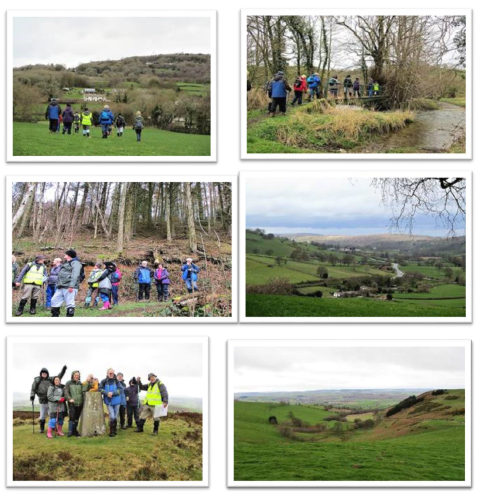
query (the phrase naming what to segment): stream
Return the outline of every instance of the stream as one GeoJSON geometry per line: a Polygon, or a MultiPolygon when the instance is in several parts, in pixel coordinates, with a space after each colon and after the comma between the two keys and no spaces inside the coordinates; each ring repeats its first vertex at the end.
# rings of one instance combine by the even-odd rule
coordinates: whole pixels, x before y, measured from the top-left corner
{"type": "Polygon", "coordinates": [[[362,146],[359,151],[353,152],[372,153],[380,153],[399,148],[413,148],[421,152],[442,152],[449,148],[453,143],[456,138],[462,134],[465,128],[466,120],[466,113],[464,108],[448,103],[439,102],[440,109],[429,111],[419,111],[415,112],[415,118],[414,122],[408,125],[404,129],[381,136],[375,136],[375,139],[366,145],[362,146]]]}

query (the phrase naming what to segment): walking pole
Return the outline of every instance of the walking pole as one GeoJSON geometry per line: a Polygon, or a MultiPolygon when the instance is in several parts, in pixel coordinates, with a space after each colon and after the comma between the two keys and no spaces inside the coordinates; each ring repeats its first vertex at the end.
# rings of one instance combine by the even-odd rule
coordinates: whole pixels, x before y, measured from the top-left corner
{"type": "Polygon", "coordinates": [[[34,422],[34,399],[32,402],[32,431],[33,435],[35,433],[34,426],[35,425],[34,422]]]}

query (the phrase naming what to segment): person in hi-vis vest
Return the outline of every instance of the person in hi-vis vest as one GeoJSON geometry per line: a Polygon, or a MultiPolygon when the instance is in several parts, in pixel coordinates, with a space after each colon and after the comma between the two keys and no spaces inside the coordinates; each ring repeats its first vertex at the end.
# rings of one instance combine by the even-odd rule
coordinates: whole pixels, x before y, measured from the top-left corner
{"type": "Polygon", "coordinates": [[[16,288],[23,285],[21,300],[15,315],[20,317],[29,299],[30,301],[30,314],[32,315],[36,314],[36,307],[39,296],[44,283],[48,279],[47,270],[45,263],[45,256],[41,255],[37,255],[34,262],[27,263],[18,276],[15,281],[16,288]]]}
{"type": "Polygon", "coordinates": [[[147,391],[141,410],[140,417],[137,428],[134,432],[143,432],[143,428],[146,421],[150,415],[153,419],[154,425],[153,435],[158,435],[158,431],[160,424],[160,417],[155,415],[155,408],[162,404],[165,409],[168,405],[168,393],[164,384],[159,380],[155,374],[151,373],[148,376],[149,384],[142,384],[139,376],[137,379],[138,385],[141,390],[147,391]]]}

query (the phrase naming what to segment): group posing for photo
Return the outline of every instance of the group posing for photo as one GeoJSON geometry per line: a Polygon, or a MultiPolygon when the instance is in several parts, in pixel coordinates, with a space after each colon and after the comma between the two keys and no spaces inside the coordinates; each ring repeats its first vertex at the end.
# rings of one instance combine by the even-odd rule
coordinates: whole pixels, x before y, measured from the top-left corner
{"type": "MultiPolygon", "coordinates": [[[[52,267],[48,270],[45,255],[37,255],[34,261],[27,263],[20,271],[14,255],[12,255],[12,287],[17,288],[22,287],[21,298],[15,316],[21,316],[30,300],[30,314],[35,315],[38,301],[43,290],[45,291],[45,308],[50,311],[52,317],[59,317],[61,307],[65,304],[67,317],[73,317],[75,313],[76,299],[81,283],[86,279],[84,267],[80,261],[75,250],[68,250],[62,258],[54,258],[52,267]]],[[[97,306],[102,301],[101,310],[108,310],[119,303],[119,289],[123,276],[121,270],[114,262],[108,261],[95,264],[87,279],[88,288],[85,301],[85,307],[97,306]]],[[[167,267],[159,263],[156,269],[152,269],[146,261],[142,261],[133,274],[137,286],[136,301],[149,301],[152,285],[156,286],[158,302],[165,302],[169,300],[169,288],[171,283],[167,267]]],[[[185,284],[188,294],[198,292],[197,280],[200,267],[193,263],[193,258],[187,258],[181,268],[181,278],[185,284]]]]}
{"type": "MultiPolygon", "coordinates": [[[[169,396],[165,386],[153,372],[148,375],[148,383],[143,384],[140,377],[132,377],[127,388],[122,372],[115,373],[113,368],[108,368],[106,377],[100,381],[91,374],[87,376],[86,382],[82,382],[80,371],[76,370],[72,371],[70,379],[63,385],[62,379],[66,372],[68,366],[64,366],[57,376],[50,376],[48,368],[42,368],[39,374],[33,381],[30,398],[33,410],[36,396],[40,405],[40,416],[39,421],[40,433],[44,433],[48,415],[47,437],[52,439],[54,431],[56,436],[64,436],[63,430],[64,420],[67,415],[69,419],[68,437],[81,436],[78,430],[80,419],[89,417],[89,406],[85,405],[87,394],[98,393],[108,411],[109,419],[109,437],[116,437],[118,428],[118,420],[120,420],[120,429],[125,430],[133,427],[133,420],[136,425],[135,432],[144,432],[144,424],[149,417],[153,419],[153,435],[158,435],[160,423],[159,409],[168,407],[169,396]],[[140,391],[147,391],[142,404],[140,400],[140,391]]],[[[100,425],[104,424],[103,409],[100,414],[91,415],[100,419],[100,425]]]]}

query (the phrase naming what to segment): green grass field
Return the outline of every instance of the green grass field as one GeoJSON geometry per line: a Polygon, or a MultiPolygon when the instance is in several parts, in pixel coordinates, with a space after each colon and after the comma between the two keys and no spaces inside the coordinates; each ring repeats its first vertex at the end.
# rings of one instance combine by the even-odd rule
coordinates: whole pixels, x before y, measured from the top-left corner
{"type": "Polygon", "coordinates": [[[371,298],[362,298],[336,299],[275,295],[246,294],[246,317],[253,317],[394,317],[465,317],[465,307],[458,301],[465,299],[454,299],[453,307],[447,307],[449,301],[405,300],[382,301],[371,298]]]}
{"type": "MultiPolygon", "coordinates": [[[[449,391],[449,396],[455,395],[456,401],[447,400],[448,396],[433,400],[444,410],[441,414],[430,411],[411,413],[409,409],[389,418],[385,418],[371,430],[355,430],[352,422],[343,424],[341,436],[332,432],[333,422],[328,422],[327,430],[320,433],[308,434],[296,431],[293,437],[284,437],[276,426],[268,423],[269,416],[275,416],[280,425],[288,419],[287,415],[290,410],[296,417],[309,422],[312,426],[333,413],[316,406],[276,406],[269,403],[235,402],[234,411],[234,477],[236,481],[462,481],[465,477],[465,442],[464,415],[451,417],[447,412],[465,405],[464,390],[449,391]]],[[[354,417],[365,419],[368,413],[354,417]]]]}
{"type": "Polygon", "coordinates": [[[177,133],[153,128],[147,128],[142,131],[142,142],[137,142],[135,132],[130,129],[126,129],[123,137],[117,138],[115,134],[106,139],[102,139],[101,128],[92,127],[91,139],[84,138],[81,133],[69,135],[49,134],[47,122],[31,123],[13,122],[13,156],[20,156],[210,156],[210,136],[177,133]]]}
{"type": "Polygon", "coordinates": [[[133,432],[133,428],[126,430],[119,430],[116,438],[110,438],[106,435],[92,438],[75,438],[59,437],[50,440],[38,432],[36,425],[36,433],[32,434],[31,420],[14,418],[13,437],[13,468],[14,480],[21,481],[196,481],[202,480],[202,429],[201,418],[170,418],[162,420],[158,437],[152,435],[153,423],[148,420],[143,434],[133,432]]]}

